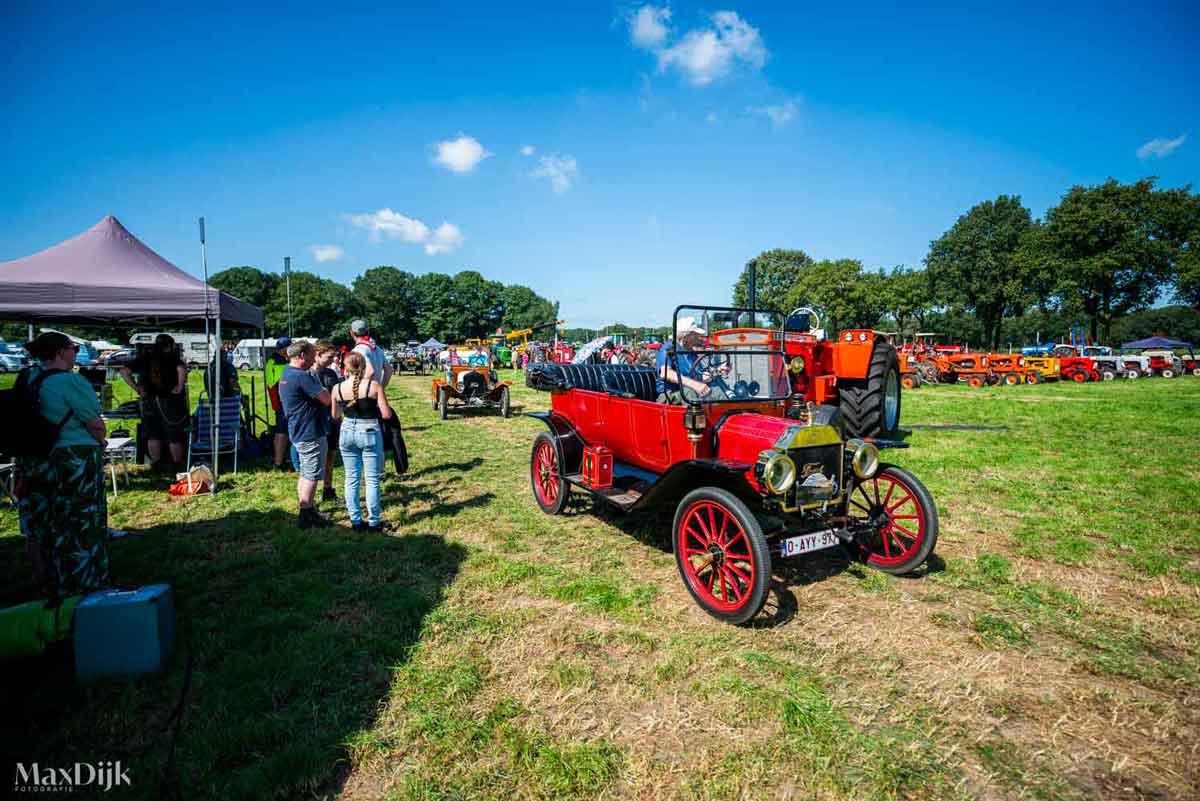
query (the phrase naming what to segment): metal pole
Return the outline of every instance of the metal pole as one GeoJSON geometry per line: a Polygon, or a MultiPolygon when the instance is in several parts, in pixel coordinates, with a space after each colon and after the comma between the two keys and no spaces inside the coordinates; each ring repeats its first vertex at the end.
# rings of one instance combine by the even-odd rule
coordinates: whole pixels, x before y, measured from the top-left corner
{"type": "Polygon", "coordinates": [[[756,326],[756,317],[753,313],[756,308],[756,262],[752,260],[749,266],[750,267],[748,292],[749,298],[749,307],[752,311],[750,327],[756,326]]]}
{"type": "Polygon", "coordinates": [[[288,313],[288,335],[290,338],[293,334],[292,319],[292,305],[290,283],[290,257],[284,257],[284,267],[288,313]]]}
{"type": "Polygon", "coordinates": [[[219,406],[220,366],[219,341],[220,331],[218,313],[217,331],[218,347],[214,350],[209,323],[211,313],[206,253],[205,218],[199,217],[199,225],[205,297],[205,339],[206,349],[210,358],[215,360],[213,375],[214,391],[217,397],[217,402],[213,403],[213,397],[209,395],[209,401],[213,406],[210,416],[210,441],[212,445],[212,466],[214,481],[212,492],[216,491],[216,480],[218,468],[219,406]]]}

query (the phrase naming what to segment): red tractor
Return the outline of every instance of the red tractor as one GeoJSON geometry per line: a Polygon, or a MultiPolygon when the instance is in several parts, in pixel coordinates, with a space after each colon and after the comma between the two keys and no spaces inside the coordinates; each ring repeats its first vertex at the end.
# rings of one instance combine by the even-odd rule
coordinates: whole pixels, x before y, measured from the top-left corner
{"type": "MultiPolygon", "coordinates": [[[[741,625],[756,617],[766,599],[775,560],[840,546],[852,557],[895,575],[913,572],[929,558],[937,541],[938,519],[934,501],[922,483],[907,470],[880,461],[881,448],[904,447],[900,442],[847,438],[845,404],[817,403],[796,397],[794,360],[802,355],[780,349],[788,334],[782,327],[763,329],[759,323],[775,314],[743,309],[679,307],[675,319],[703,320],[708,340],[689,349],[668,351],[668,368],[692,379],[679,389],[684,405],[659,404],[658,371],[651,367],[619,365],[543,365],[529,375],[531,387],[551,391],[551,411],[531,414],[549,428],[534,439],[529,474],[535,502],[548,514],[562,513],[573,491],[583,491],[626,512],[667,504],[675,507],[672,542],[680,577],[697,604],[714,618],[741,625]]],[[[853,333],[852,350],[840,357],[830,343],[807,349],[815,365],[827,358],[851,364],[869,385],[877,347],[853,333]]],[[[879,360],[895,376],[895,353],[885,352],[879,360]]],[[[818,375],[810,379],[831,391],[837,382],[818,375]]]]}
{"type": "Polygon", "coordinates": [[[1060,360],[1060,375],[1063,380],[1070,380],[1076,383],[1083,383],[1102,380],[1101,374],[1092,358],[1081,355],[1082,346],[1063,344],[1055,347],[1050,354],[1060,360]]]}

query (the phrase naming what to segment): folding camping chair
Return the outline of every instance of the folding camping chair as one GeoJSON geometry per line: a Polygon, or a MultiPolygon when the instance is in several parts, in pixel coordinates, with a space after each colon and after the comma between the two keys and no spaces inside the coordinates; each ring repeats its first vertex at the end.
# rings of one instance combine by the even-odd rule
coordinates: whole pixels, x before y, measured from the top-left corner
{"type": "MultiPolygon", "coordinates": [[[[234,471],[236,475],[242,430],[242,408],[241,395],[223,396],[220,402],[220,421],[217,451],[218,455],[232,453],[234,458],[234,471]]],[[[189,437],[187,469],[191,471],[193,455],[201,456],[212,453],[213,445],[211,440],[212,414],[213,404],[202,391],[193,420],[193,424],[189,437]]]]}
{"type": "Polygon", "coordinates": [[[13,506],[17,506],[17,500],[15,488],[15,482],[16,478],[15,473],[15,462],[8,461],[8,457],[0,456],[0,477],[0,499],[5,500],[13,506]]]}

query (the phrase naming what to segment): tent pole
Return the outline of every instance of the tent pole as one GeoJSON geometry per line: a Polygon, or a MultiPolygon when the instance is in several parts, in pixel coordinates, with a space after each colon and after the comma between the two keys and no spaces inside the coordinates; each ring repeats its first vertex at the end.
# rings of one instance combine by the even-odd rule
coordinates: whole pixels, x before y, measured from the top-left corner
{"type": "Polygon", "coordinates": [[[273,425],[274,421],[271,412],[272,411],[269,399],[268,386],[267,357],[263,350],[265,343],[265,315],[264,318],[264,325],[260,327],[260,343],[257,349],[262,364],[261,365],[264,382],[264,418],[267,432],[273,434],[273,425]]]}
{"type": "Polygon", "coordinates": [[[214,485],[211,492],[217,491],[215,485],[218,466],[219,411],[220,365],[219,340],[220,333],[219,320],[219,302],[217,320],[217,335],[218,345],[214,352],[213,342],[210,332],[210,300],[206,254],[205,217],[199,217],[199,225],[205,300],[205,340],[206,350],[213,365],[213,393],[209,394],[209,402],[213,405],[210,417],[210,440],[212,447],[214,485]]]}

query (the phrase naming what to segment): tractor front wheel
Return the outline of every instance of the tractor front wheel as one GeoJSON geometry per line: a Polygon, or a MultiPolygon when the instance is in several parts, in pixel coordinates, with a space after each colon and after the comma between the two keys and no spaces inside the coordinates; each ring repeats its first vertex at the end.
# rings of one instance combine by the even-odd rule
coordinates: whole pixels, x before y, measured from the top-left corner
{"type": "Polygon", "coordinates": [[[745,503],[728,491],[713,487],[705,487],[690,492],[680,503],[675,514],[673,543],[678,570],[689,592],[700,607],[714,618],[737,625],[744,624],[758,614],[766,600],[772,569],[770,552],[759,522],[745,503]]]}
{"type": "Polygon", "coordinates": [[[1126,378],[1131,380],[1140,378],[1142,375],[1141,371],[1137,369],[1131,369],[1126,371],[1125,376],[1126,378]]]}
{"type": "Polygon", "coordinates": [[[926,561],[936,545],[939,527],[936,507],[930,493],[914,475],[894,465],[883,464],[872,478],[856,484],[847,499],[847,515],[866,520],[870,525],[870,534],[858,538],[858,545],[868,564],[882,571],[898,575],[910,573],[926,561]]]}
{"type": "Polygon", "coordinates": [[[1117,376],[1116,372],[1110,369],[1105,369],[1101,373],[1102,380],[1107,381],[1111,381],[1115,380],[1117,376]]]}
{"type": "Polygon", "coordinates": [[[975,388],[979,388],[983,386],[984,382],[982,377],[973,375],[967,378],[967,382],[968,386],[975,388]]]}
{"type": "Polygon", "coordinates": [[[901,386],[905,389],[914,389],[917,385],[916,374],[906,374],[901,377],[901,386]]]}
{"type": "Polygon", "coordinates": [[[1042,383],[1043,379],[1042,375],[1037,372],[1030,372],[1026,377],[1026,383],[1032,385],[1036,385],[1042,383]]]}
{"type": "Polygon", "coordinates": [[[901,405],[901,388],[898,358],[894,347],[882,341],[876,341],[865,379],[839,379],[837,383],[846,432],[851,437],[869,437],[887,439],[895,436],[899,428],[901,405]]]}
{"type": "Polygon", "coordinates": [[[1160,375],[1164,378],[1173,378],[1176,374],[1174,370],[1170,368],[1165,368],[1161,370],[1160,375]]]}
{"type": "Polygon", "coordinates": [[[1006,385],[1013,386],[1020,384],[1021,380],[1020,376],[1014,373],[1010,373],[1005,375],[1004,381],[1006,385]]]}
{"type": "Polygon", "coordinates": [[[1077,370],[1070,373],[1070,378],[1076,383],[1086,383],[1089,379],[1088,373],[1083,370],[1077,370]]]}

